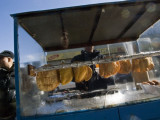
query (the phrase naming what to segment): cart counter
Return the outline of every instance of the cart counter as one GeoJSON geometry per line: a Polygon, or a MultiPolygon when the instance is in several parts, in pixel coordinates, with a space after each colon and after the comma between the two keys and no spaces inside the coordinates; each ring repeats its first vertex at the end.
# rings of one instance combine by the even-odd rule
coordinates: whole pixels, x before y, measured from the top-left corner
{"type": "Polygon", "coordinates": [[[160,105],[160,96],[159,92],[147,92],[139,83],[160,79],[160,46],[159,35],[155,32],[145,35],[144,31],[154,28],[160,17],[160,0],[126,0],[128,1],[115,2],[111,1],[106,3],[80,6],[41,11],[21,13],[11,15],[14,19],[14,42],[15,64],[16,101],[17,107],[17,120],[38,119],[36,120],[50,119],[61,120],[59,119],[70,120],[82,120],[90,119],[95,120],[99,119],[104,120],[133,120],[131,119],[141,120],[160,119],[160,107],[156,107],[160,105]],[[90,66],[95,66],[95,72],[103,78],[113,77],[113,85],[108,85],[108,89],[101,89],[86,91],[84,91],[77,89],[75,84],[83,81],[88,82],[93,72],[90,66]],[[105,57],[92,60],[71,62],[73,57],[80,54],[86,46],[93,46],[105,57]]]}

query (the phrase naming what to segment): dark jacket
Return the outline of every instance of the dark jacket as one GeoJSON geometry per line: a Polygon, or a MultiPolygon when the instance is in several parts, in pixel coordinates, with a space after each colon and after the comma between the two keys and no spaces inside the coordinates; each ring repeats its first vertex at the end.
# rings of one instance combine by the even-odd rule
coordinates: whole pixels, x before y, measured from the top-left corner
{"type": "Polygon", "coordinates": [[[10,106],[10,102],[11,104],[14,100],[15,102],[15,85],[14,74],[14,70],[10,71],[7,70],[3,68],[0,68],[0,118],[3,117],[9,116],[10,114],[14,114],[12,113],[16,110],[10,106]]]}
{"type": "MultiPolygon", "coordinates": [[[[91,67],[93,72],[92,75],[91,79],[89,81],[85,81],[78,83],[76,83],[76,88],[80,90],[87,90],[91,91],[89,90],[103,89],[107,89],[107,84],[110,84],[110,81],[112,85],[113,79],[112,77],[111,77],[107,79],[106,78],[102,78],[96,71],[95,68],[97,67],[94,65],[89,66],[91,67]]],[[[83,62],[81,61],[88,61],[97,60],[103,58],[103,55],[100,55],[100,52],[95,50],[92,53],[82,50],[80,55],[75,56],[71,61],[72,62],[79,61],[83,62]]]]}

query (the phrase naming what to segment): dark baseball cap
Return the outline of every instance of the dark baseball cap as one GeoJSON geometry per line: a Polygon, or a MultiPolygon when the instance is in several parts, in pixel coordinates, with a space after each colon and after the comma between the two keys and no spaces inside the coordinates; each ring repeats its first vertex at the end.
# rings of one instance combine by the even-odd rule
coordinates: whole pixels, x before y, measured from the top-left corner
{"type": "Polygon", "coordinates": [[[0,53],[0,57],[11,57],[13,60],[14,56],[13,52],[6,50],[5,50],[0,53]]]}

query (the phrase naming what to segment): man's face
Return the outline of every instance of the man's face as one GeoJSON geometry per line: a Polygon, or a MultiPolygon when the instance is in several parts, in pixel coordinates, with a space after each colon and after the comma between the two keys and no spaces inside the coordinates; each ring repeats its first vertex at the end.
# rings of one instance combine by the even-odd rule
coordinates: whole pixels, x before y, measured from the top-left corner
{"type": "Polygon", "coordinates": [[[9,69],[12,67],[13,63],[13,59],[9,57],[1,57],[0,60],[0,67],[4,68],[9,69]]]}
{"type": "Polygon", "coordinates": [[[87,46],[89,47],[85,47],[85,50],[88,52],[93,52],[94,48],[94,46],[87,46]]]}

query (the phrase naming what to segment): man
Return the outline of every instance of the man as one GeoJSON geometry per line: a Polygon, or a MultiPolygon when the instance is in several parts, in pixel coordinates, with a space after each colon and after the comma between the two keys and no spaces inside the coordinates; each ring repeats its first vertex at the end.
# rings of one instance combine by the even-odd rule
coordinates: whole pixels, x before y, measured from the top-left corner
{"type": "MultiPolygon", "coordinates": [[[[107,78],[103,78],[96,72],[95,68],[97,67],[94,65],[89,66],[91,67],[93,72],[92,75],[91,79],[89,81],[85,81],[78,83],[76,83],[76,88],[80,90],[87,90],[87,91],[99,89],[107,89],[107,85],[110,84],[114,84],[114,81],[112,77],[105,79],[107,78]]],[[[103,58],[103,54],[102,56],[99,51],[95,50],[94,51],[94,46],[89,46],[84,48],[86,49],[84,50],[82,50],[80,55],[75,56],[71,61],[71,62],[80,61],[78,62],[82,61],[80,62],[84,61],[88,61],[97,60],[103,58]]]]}
{"type": "Polygon", "coordinates": [[[6,50],[0,53],[0,120],[4,120],[2,119],[9,120],[13,120],[15,116],[15,88],[14,71],[14,64],[13,60],[14,58],[14,54],[10,51],[6,50]]]}

